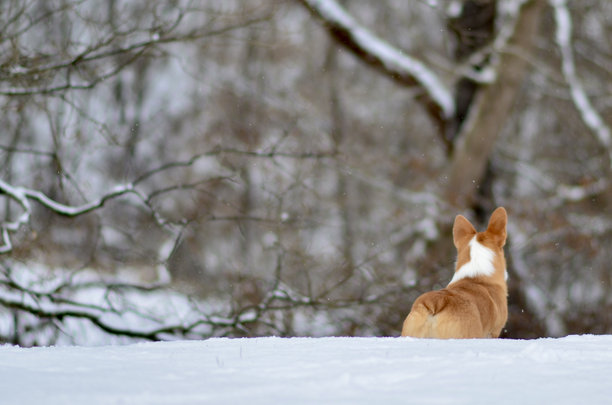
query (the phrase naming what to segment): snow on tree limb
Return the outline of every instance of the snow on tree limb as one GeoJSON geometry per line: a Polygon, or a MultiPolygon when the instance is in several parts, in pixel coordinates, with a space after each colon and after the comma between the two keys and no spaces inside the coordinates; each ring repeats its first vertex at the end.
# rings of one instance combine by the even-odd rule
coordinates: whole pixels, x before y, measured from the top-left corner
{"type": "Polygon", "coordinates": [[[358,22],[333,0],[300,0],[313,14],[323,21],[327,28],[334,37],[369,64],[383,71],[397,80],[405,84],[419,86],[424,90],[426,103],[428,110],[433,110],[439,120],[446,120],[454,114],[454,100],[451,92],[441,81],[435,73],[420,61],[407,55],[376,36],[358,22]]]}
{"type": "Polygon", "coordinates": [[[537,31],[540,25],[540,17],[546,0],[518,0],[506,3],[507,21],[495,42],[494,47],[500,49],[492,62],[496,71],[496,80],[482,90],[461,129],[459,140],[448,171],[448,180],[445,186],[445,193],[448,200],[459,206],[467,203],[473,196],[485,174],[487,162],[499,135],[502,124],[509,119],[518,91],[524,79],[529,61],[524,57],[531,52],[537,31]],[[508,49],[522,49],[520,56],[515,52],[507,52],[508,49]]]}
{"type": "Polygon", "coordinates": [[[88,203],[78,206],[69,206],[58,202],[50,198],[39,190],[34,190],[22,187],[16,187],[11,185],[0,179],[0,195],[4,194],[21,206],[23,212],[16,220],[12,221],[8,220],[0,224],[2,235],[2,245],[0,245],[0,254],[8,252],[13,249],[9,233],[18,231],[21,226],[29,222],[31,211],[30,199],[36,201],[42,205],[63,216],[73,217],[87,213],[101,207],[108,201],[116,197],[129,193],[137,193],[131,184],[117,187],[101,197],[88,203]]]}
{"type": "Polygon", "coordinates": [[[550,0],[550,4],[554,9],[555,22],[557,27],[556,32],[556,41],[561,52],[562,60],[562,71],[566,81],[569,86],[572,99],[584,122],[594,133],[601,144],[608,150],[610,161],[612,167],[612,138],[610,129],[593,106],[580,82],[576,70],[571,43],[572,21],[566,0],[550,0]]]}
{"type": "MultiPolygon", "coordinates": [[[[160,194],[176,189],[193,187],[193,184],[179,184],[153,191],[146,195],[137,190],[138,185],[151,177],[172,168],[192,166],[196,162],[204,158],[222,155],[238,155],[252,158],[271,159],[281,158],[300,159],[323,159],[333,157],[336,152],[287,152],[275,150],[267,151],[254,151],[229,148],[217,148],[210,151],[197,154],[184,161],[174,161],[157,166],[143,173],[130,183],[116,186],[100,197],[84,204],[72,206],[60,203],[52,199],[41,191],[23,187],[14,186],[0,179],[0,196],[5,195],[21,207],[22,212],[17,219],[0,222],[1,241],[0,246],[0,254],[7,253],[13,249],[10,234],[18,231],[21,227],[29,222],[32,209],[30,201],[35,201],[57,214],[66,217],[74,217],[89,213],[104,206],[108,201],[127,194],[135,195],[150,211],[159,225],[166,228],[172,224],[153,209],[150,203],[151,199],[160,194]]],[[[208,218],[212,220],[228,219],[227,217],[212,216],[208,218]]],[[[241,217],[241,219],[254,220],[262,220],[254,217],[241,217]]],[[[177,229],[172,229],[174,234],[178,235],[177,229]]],[[[238,218],[229,217],[233,220],[238,218]]]]}
{"type": "MultiPolygon", "coordinates": [[[[56,271],[50,279],[47,271],[21,264],[14,267],[10,261],[0,264],[0,308],[5,308],[33,315],[40,319],[56,321],[57,326],[69,319],[81,321],[81,329],[92,326],[108,335],[149,340],[199,339],[225,335],[230,331],[247,332],[250,325],[264,322],[271,328],[278,328],[270,318],[275,312],[304,307],[344,308],[359,305],[374,304],[387,295],[400,290],[395,286],[391,289],[372,294],[359,295],[353,298],[330,299],[326,296],[312,296],[302,295],[281,281],[283,268],[282,251],[278,258],[274,283],[259,302],[237,308],[227,307],[211,308],[209,302],[177,294],[162,284],[149,284],[122,282],[112,276],[101,277],[86,270],[69,274],[62,270],[56,271]],[[84,320],[90,323],[82,324],[84,320]]],[[[69,327],[62,333],[70,333],[69,327]]]]}
{"type": "Polygon", "coordinates": [[[112,283],[101,281],[94,283],[75,283],[71,281],[63,288],[45,288],[44,284],[49,282],[28,269],[20,268],[19,271],[29,272],[30,283],[22,283],[14,279],[9,268],[2,267],[0,273],[0,306],[29,313],[43,319],[55,319],[60,322],[67,318],[86,320],[108,334],[148,340],[162,340],[167,336],[175,336],[183,338],[207,338],[212,326],[222,326],[234,320],[222,319],[211,320],[203,314],[192,313],[187,321],[176,316],[168,320],[158,314],[152,315],[152,310],[138,304],[145,295],[155,295],[158,300],[171,302],[170,292],[157,285],[152,286],[122,283],[120,288],[130,292],[130,294],[121,294],[121,299],[113,300],[108,293],[115,288],[112,283]],[[103,299],[87,298],[100,296],[100,291],[105,291],[103,299]]]}

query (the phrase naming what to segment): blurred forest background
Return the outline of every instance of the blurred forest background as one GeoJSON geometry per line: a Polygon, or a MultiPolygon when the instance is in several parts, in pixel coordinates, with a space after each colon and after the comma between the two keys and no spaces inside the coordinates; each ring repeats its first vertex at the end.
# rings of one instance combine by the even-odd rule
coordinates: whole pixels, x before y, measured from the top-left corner
{"type": "Polygon", "coordinates": [[[505,206],[509,214],[508,266],[510,316],[503,337],[526,338],[582,333],[612,333],[612,140],[612,2],[605,0],[393,0],[389,1],[245,0],[104,0],[4,0],[0,2],[0,341],[23,345],[82,344],[219,336],[300,335],[397,336],[414,299],[424,291],[446,286],[454,270],[451,224],[456,214],[463,214],[481,226],[495,206],[505,206]]]}

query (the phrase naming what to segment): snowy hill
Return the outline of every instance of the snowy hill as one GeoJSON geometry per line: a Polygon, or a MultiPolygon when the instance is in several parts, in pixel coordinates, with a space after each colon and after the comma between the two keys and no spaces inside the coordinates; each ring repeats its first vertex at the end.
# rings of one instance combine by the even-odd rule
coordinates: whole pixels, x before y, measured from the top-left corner
{"type": "Polygon", "coordinates": [[[0,388],[2,404],[261,404],[524,404],[599,404],[612,402],[612,336],[570,336],[558,339],[520,340],[466,340],[443,341],[402,338],[298,338],[214,339],[209,340],[134,344],[127,346],[24,348],[0,346],[0,388]]]}

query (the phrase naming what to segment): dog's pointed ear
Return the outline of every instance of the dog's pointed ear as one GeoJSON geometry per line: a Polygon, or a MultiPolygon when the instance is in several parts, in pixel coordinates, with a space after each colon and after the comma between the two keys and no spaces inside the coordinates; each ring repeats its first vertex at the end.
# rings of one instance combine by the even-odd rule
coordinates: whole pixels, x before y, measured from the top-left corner
{"type": "Polygon", "coordinates": [[[460,244],[467,238],[470,238],[477,233],[475,229],[468,219],[461,215],[457,215],[454,222],[453,229],[453,241],[456,248],[459,248],[460,244]]]}
{"type": "Polygon", "coordinates": [[[504,246],[506,241],[507,231],[506,233],[507,219],[507,214],[505,208],[499,206],[491,215],[487,229],[487,233],[493,236],[497,242],[500,246],[504,246]]]}

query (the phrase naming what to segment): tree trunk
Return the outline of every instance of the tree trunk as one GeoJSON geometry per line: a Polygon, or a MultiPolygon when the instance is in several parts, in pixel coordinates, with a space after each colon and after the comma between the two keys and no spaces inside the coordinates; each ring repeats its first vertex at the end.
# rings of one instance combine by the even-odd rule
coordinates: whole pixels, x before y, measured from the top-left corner
{"type": "Polygon", "coordinates": [[[505,51],[499,55],[497,74],[496,80],[488,86],[484,87],[476,97],[469,116],[462,129],[455,152],[449,167],[448,182],[445,188],[445,195],[449,202],[458,207],[464,207],[468,205],[473,197],[475,190],[480,187],[484,176],[487,162],[490,156],[499,133],[511,112],[517,94],[526,72],[528,63],[526,57],[529,53],[534,42],[535,35],[539,27],[540,17],[544,4],[544,0],[532,0],[523,5],[517,18],[515,29],[507,44],[505,51]],[[520,54],[516,54],[515,50],[519,50],[520,54]]]}

